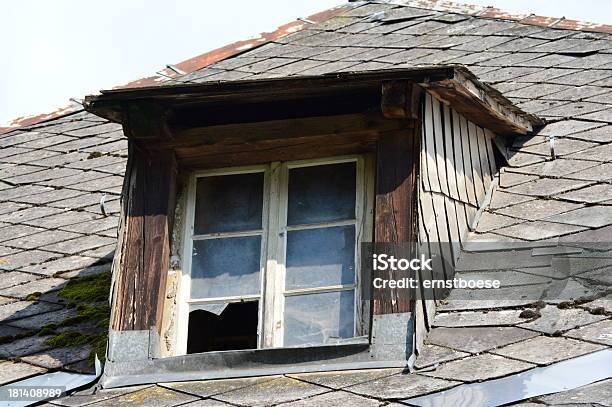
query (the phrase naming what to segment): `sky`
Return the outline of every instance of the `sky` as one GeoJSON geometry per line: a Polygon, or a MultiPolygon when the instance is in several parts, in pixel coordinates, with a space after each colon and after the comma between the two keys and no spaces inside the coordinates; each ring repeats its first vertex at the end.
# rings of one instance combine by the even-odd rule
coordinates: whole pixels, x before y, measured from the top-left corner
{"type": "MultiPolygon", "coordinates": [[[[285,23],[344,3],[344,0],[228,0],[224,1],[204,0],[108,0],[95,2],[79,0],[22,0],[3,2],[0,29],[0,125],[20,116],[45,113],[68,104],[70,98],[81,99],[85,95],[139,78],[149,76],[169,64],[173,64],[235,41],[246,39],[265,31],[271,31],[285,23]]],[[[463,0],[464,3],[490,5],[506,10],[612,24],[612,0],[463,0]]]]}

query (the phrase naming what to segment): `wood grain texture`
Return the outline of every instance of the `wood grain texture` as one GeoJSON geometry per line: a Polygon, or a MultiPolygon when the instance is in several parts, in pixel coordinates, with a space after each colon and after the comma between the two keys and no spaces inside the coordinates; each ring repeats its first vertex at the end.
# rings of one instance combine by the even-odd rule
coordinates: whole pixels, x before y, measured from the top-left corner
{"type": "Polygon", "coordinates": [[[172,226],[174,207],[176,176],[176,161],[172,152],[162,151],[151,153],[138,149],[131,150],[124,190],[124,205],[120,242],[115,259],[117,265],[115,269],[117,286],[113,307],[112,328],[116,330],[143,330],[161,327],[163,300],[170,253],[170,237],[172,226]]]}

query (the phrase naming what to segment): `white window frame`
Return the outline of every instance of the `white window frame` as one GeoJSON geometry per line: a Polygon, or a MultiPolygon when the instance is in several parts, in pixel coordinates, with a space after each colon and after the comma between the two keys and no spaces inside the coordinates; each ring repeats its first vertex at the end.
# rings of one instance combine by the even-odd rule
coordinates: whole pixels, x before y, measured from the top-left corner
{"type": "Polygon", "coordinates": [[[362,336],[367,334],[369,318],[369,309],[363,309],[360,295],[361,279],[361,267],[360,251],[361,243],[371,241],[373,220],[374,184],[373,158],[369,155],[354,155],[316,159],[282,162],[274,162],[263,165],[224,168],[194,172],[190,175],[188,185],[183,244],[183,264],[179,292],[176,355],[184,355],[187,351],[189,312],[201,306],[222,302],[238,302],[252,300],[260,300],[258,320],[258,348],[274,348],[283,346],[284,301],[286,296],[346,290],[355,290],[355,319],[354,336],[362,336]],[[191,273],[191,256],[194,240],[219,237],[242,236],[253,236],[261,234],[260,279],[260,294],[256,295],[198,299],[190,299],[191,273]],[[294,230],[349,225],[355,224],[355,265],[356,279],[354,284],[289,290],[285,290],[285,264],[287,231],[294,230]],[[288,178],[290,169],[313,166],[344,163],[356,162],[356,185],[355,220],[321,223],[313,225],[287,226],[288,178]],[[253,231],[218,233],[194,236],[195,203],[197,179],[203,177],[241,174],[263,172],[264,176],[262,219],[262,230],[253,231]]]}

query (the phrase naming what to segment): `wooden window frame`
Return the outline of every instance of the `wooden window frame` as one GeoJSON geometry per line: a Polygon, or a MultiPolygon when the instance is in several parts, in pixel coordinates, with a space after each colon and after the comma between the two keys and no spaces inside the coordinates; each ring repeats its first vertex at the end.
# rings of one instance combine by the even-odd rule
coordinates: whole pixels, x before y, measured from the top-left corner
{"type": "Polygon", "coordinates": [[[355,290],[354,338],[368,335],[370,316],[369,303],[361,299],[361,243],[372,241],[374,201],[374,159],[372,154],[364,155],[337,156],[324,158],[282,162],[276,161],[267,164],[196,171],[189,176],[183,235],[183,264],[178,297],[178,322],[175,352],[176,356],[187,354],[189,313],[199,305],[226,302],[240,302],[246,300],[258,300],[260,304],[258,320],[258,349],[283,347],[284,317],[284,304],[286,296],[351,290],[355,290]],[[260,276],[260,293],[255,295],[198,299],[190,299],[191,277],[191,256],[194,240],[218,237],[241,236],[256,236],[261,235],[260,276]],[[287,231],[349,225],[355,225],[355,266],[356,278],[354,284],[285,290],[285,268],[287,231]],[[355,219],[350,221],[339,221],[287,227],[288,179],[290,169],[339,163],[356,162],[356,184],[355,219]],[[241,174],[263,172],[264,176],[262,219],[262,229],[242,232],[213,233],[206,235],[194,235],[195,206],[197,179],[203,177],[241,174]]]}

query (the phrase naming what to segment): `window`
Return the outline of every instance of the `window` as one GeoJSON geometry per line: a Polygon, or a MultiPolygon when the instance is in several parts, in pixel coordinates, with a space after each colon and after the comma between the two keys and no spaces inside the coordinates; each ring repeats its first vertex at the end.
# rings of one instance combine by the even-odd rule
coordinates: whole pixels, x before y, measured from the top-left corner
{"type": "Polygon", "coordinates": [[[189,188],[185,236],[184,269],[182,278],[178,348],[179,353],[330,344],[365,334],[364,313],[360,298],[359,281],[359,242],[371,240],[371,222],[373,183],[370,159],[366,157],[342,157],[333,159],[292,162],[275,162],[268,165],[199,172],[192,176],[189,188]]]}

